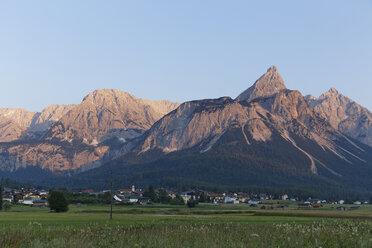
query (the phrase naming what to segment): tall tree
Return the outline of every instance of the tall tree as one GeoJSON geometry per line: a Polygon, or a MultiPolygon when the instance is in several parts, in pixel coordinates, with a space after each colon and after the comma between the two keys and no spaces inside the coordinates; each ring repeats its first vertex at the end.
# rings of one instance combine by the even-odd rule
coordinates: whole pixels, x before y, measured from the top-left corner
{"type": "Polygon", "coordinates": [[[146,197],[150,198],[152,202],[154,202],[156,198],[156,194],[154,189],[152,185],[150,185],[147,192],[146,190],[143,194],[144,197],[146,197]]]}
{"type": "Polygon", "coordinates": [[[63,192],[61,191],[52,191],[48,199],[49,206],[52,211],[59,212],[64,212],[68,211],[68,202],[63,192]]]}

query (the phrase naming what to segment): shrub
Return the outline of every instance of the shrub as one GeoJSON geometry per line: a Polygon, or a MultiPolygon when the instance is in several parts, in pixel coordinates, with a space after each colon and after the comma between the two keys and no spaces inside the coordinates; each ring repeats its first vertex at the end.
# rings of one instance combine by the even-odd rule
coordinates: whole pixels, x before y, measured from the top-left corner
{"type": "Polygon", "coordinates": [[[48,198],[48,203],[51,210],[57,212],[67,212],[68,210],[68,202],[63,192],[59,191],[52,191],[49,197],[48,198]]]}
{"type": "Polygon", "coordinates": [[[4,211],[6,211],[10,210],[12,206],[10,202],[7,201],[3,203],[2,207],[4,211]]]}
{"type": "Polygon", "coordinates": [[[176,195],[176,197],[170,201],[170,204],[173,205],[185,205],[185,203],[183,199],[184,198],[182,198],[178,195],[176,195]]]}
{"type": "Polygon", "coordinates": [[[197,207],[195,206],[199,203],[195,200],[193,199],[189,199],[191,200],[188,200],[187,205],[188,208],[192,208],[197,207]]]}

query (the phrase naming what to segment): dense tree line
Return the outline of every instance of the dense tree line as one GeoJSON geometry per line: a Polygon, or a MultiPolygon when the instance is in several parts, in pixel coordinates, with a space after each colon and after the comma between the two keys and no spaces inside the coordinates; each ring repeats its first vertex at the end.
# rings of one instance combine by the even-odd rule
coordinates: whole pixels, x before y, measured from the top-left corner
{"type": "Polygon", "coordinates": [[[30,182],[21,182],[7,178],[1,177],[0,182],[0,187],[5,187],[14,189],[29,188],[42,188],[42,186],[36,185],[34,183],[30,182]]]}
{"type": "Polygon", "coordinates": [[[173,198],[167,194],[166,190],[162,189],[160,189],[156,192],[153,187],[153,186],[150,185],[147,191],[146,190],[143,194],[144,197],[148,197],[152,202],[157,203],[167,204],[178,205],[183,205],[185,204],[184,201],[178,194],[173,198]]]}
{"type": "Polygon", "coordinates": [[[108,192],[101,194],[96,195],[96,194],[83,193],[77,192],[72,192],[66,191],[65,193],[66,199],[67,199],[69,203],[74,204],[80,203],[83,204],[109,204],[110,202],[110,192],[108,192]]]}

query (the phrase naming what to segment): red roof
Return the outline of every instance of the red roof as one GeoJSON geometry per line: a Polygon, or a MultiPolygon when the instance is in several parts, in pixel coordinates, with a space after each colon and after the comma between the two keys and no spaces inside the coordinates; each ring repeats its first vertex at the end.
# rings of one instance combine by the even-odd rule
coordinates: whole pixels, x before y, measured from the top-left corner
{"type": "Polygon", "coordinates": [[[88,190],[84,190],[81,192],[86,193],[93,193],[94,191],[90,189],[88,190]]]}

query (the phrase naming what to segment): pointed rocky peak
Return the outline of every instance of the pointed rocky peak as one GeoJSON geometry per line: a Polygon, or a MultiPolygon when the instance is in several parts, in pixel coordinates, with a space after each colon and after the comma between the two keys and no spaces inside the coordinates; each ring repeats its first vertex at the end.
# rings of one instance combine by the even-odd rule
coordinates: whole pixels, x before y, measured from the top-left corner
{"type": "Polygon", "coordinates": [[[324,99],[323,100],[328,98],[331,97],[335,97],[342,96],[344,95],[340,94],[336,88],[332,87],[331,89],[326,92],[323,93],[319,98],[320,100],[324,99]]]}
{"type": "Polygon", "coordinates": [[[338,94],[340,93],[336,90],[338,89],[335,89],[333,86],[328,92],[329,93],[334,94],[338,94]]]}
{"type": "Polygon", "coordinates": [[[275,66],[271,66],[264,75],[259,78],[254,84],[254,85],[249,88],[238,96],[235,100],[242,101],[248,100],[250,101],[260,97],[264,97],[273,95],[281,91],[286,89],[286,87],[283,80],[276,67],[275,66]]]}

